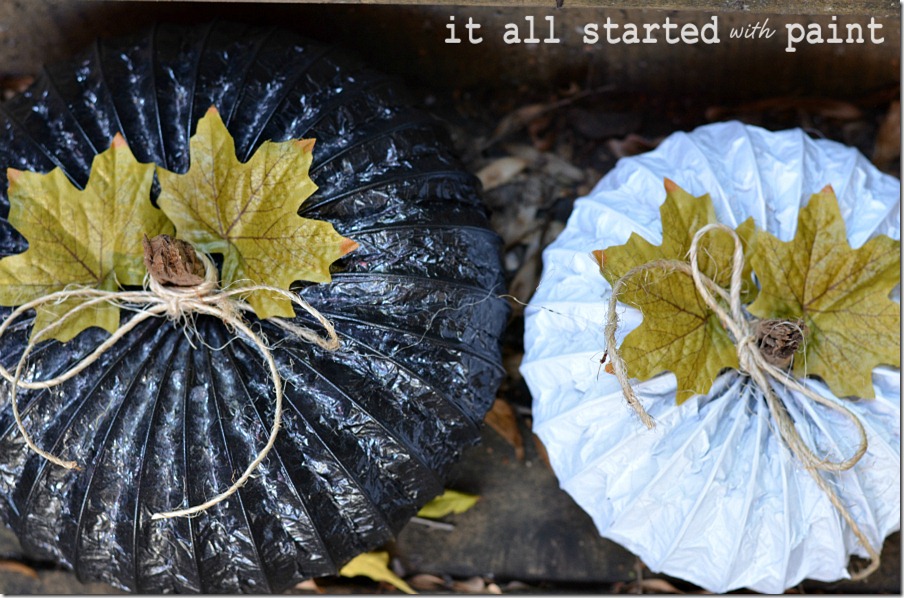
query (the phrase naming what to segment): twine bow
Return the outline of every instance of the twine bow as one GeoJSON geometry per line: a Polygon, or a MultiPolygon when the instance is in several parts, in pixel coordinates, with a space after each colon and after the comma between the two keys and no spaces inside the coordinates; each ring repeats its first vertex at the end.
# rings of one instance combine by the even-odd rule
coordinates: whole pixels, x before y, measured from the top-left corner
{"type": "Polygon", "coordinates": [[[850,469],[862,458],[868,447],[867,435],[862,423],[856,415],[844,406],[827,399],[806,386],[786,371],[769,362],[757,345],[756,323],[745,316],[741,303],[742,274],[744,263],[743,246],[736,232],[724,224],[716,223],[704,226],[694,236],[689,252],[689,262],[674,260],[656,260],[631,269],[615,283],[609,300],[606,326],[604,332],[614,373],[622,387],[626,400],[649,430],[654,427],[654,422],[641,404],[629,382],[625,363],[618,350],[615,337],[618,321],[616,310],[617,299],[630,279],[642,272],[653,270],[669,272],[683,272],[692,276],[698,293],[706,304],[718,317],[722,325],[734,340],[737,350],[740,373],[749,376],[764,395],[770,415],[775,422],[783,440],[792,453],[801,463],[847,523],[871,559],[870,565],[850,576],[854,580],[862,579],[874,572],[880,565],[880,554],[871,544],[849,511],[820,472],[838,472],[850,469]],[[820,458],[800,436],[788,411],[775,392],[773,384],[782,385],[844,416],[853,423],[859,433],[859,446],[852,456],[842,461],[820,458]],[[734,242],[730,288],[728,292],[700,271],[698,263],[698,245],[701,238],[711,230],[722,230],[731,235],[734,242]],[[717,297],[730,306],[728,312],[717,297]]]}
{"type": "Polygon", "coordinates": [[[206,255],[197,253],[205,271],[204,280],[195,286],[179,287],[165,286],[148,273],[143,291],[109,291],[87,288],[71,288],[46,295],[18,307],[0,325],[0,339],[13,323],[29,310],[74,299],[83,300],[52,323],[31,336],[12,374],[0,364],[0,375],[11,383],[10,400],[16,424],[28,447],[49,461],[68,469],[80,469],[75,461],[63,460],[37,446],[24,426],[19,413],[16,397],[18,388],[45,389],[57,386],[78,375],[138,325],[151,317],[164,317],[189,327],[194,314],[206,314],[220,319],[228,328],[240,332],[258,348],[267,362],[274,387],[274,419],[267,443],[231,487],[213,498],[197,506],[153,514],[153,520],[198,514],[230,497],[248,480],[273,447],[281,424],[283,392],[282,381],[272,354],[266,342],[248,326],[240,313],[253,310],[240,296],[255,291],[265,291],[283,296],[302,308],[315,318],[327,332],[328,338],[323,338],[313,330],[276,318],[268,320],[299,338],[329,351],[337,350],[340,343],[332,323],[297,294],[269,285],[256,285],[219,289],[217,267],[206,255]],[[47,380],[37,381],[22,380],[22,375],[28,356],[40,340],[78,312],[105,303],[139,308],[136,315],[120,327],[91,353],[60,375],[47,380]]]}

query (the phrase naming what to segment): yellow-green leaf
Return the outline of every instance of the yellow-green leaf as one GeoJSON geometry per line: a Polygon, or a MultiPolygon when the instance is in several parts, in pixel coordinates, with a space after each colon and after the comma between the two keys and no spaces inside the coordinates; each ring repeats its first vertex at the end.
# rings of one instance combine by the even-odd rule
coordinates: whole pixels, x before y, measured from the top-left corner
{"type": "Polygon", "coordinates": [[[389,556],[387,552],[371,552],[361,554],[345,565],[340,571],[340,576],[349,577],[363,576],[379,582],[387,582],[407,594],[417,594],[408,584],[389,569],[389,556]]]}
{"type": "Polygon", "coordinates": [[[807,327],[805,343],[794,359],[794,373],[800,376],[809,374],[821,376],[836,395],[872,398],[874,394],[871,378],[872,369],[880,363],[900,367],[900,306],[889,298],[890,291],[900,282],[900,242],[883,235],[875,237],[856,250],[847,243],[845,225],[832,187],[827,187],[810,198],[808,204],[800,211],[796,234],[792,241],[782,242],[767,232],[758,231],[755,246],[749,258],[761,284],[761,292],[748,311],[761,318],[803,319],[807,327]]]}
{"type": "MultiPolygon", "coordinates": [[[[626,336],[619,349],[631,377],[645,381],[665,371],[672,371],[677,379],[676,399],[679,404],[696,394],[706,394],[721,370],[738,367],[737,350],[713,311],[707,307],[697,292],[692,277],[683,271],[646,270],[627,280],[619,301],[642,310],[643,318],[641,325],[626,336]]],[[[694,236],[701,227],[718,222],[709,194],[694,198],[671,180],[665,179],[666,198],[660,209],[663,243],[655,245],[633,232],[626,244],[592,252],[602,273],[612,285],[633,268],[658,260],[686,260],[694,236]]],[[[713,230],[701,240],[698,262],[702,272],[724,287],[729,285],[734,242],[728,234],[713,230]]],[[[757,292],[750,276],[750,266],[744,264],[742,300],[749,300],[757,292]]],[[[755,228],[753,220],[749,219],[735,229],[747,250],[755,228]]]]}
{"type": "MultiPolygon", "coordinates": [[[[0,304],[7,306],[21,305],[72,285],[114,291],[120,286],[141,284],[145,274],[142,242],[143,234],[152,235],[172,232],[172,225],[163,213],[152,205],[149,195],[155,166],[137,162],[121,135],[117,134],[109,149],[95,156],[87,185],[84,190],[77,189],[58,168],[44,174],[9,169],[10,222],[29,242],[26,252],[0,259],[0,304]]],[[[44,336],[66,342],[88,327],[98,326],[112,332],[119,327],[119,308],[111,304],[103,304],[78,312],[44,336]]],[[[68,300],[61,304],[39,308],[31,336],[54,322],[65,312],[79,304],[79,300],[68,300]]]]}
{"type": "MultiPolygon", "coordinates": [[[[709,193],[696,198],[669,179],[664,179],[666,197],[660,208],[662,228],[662,245],[654,245],[636,233],[632,233],[625,244],[595,251],[593,255],[606,279],[612,284],[634,267],[660,259],[686,260],[694,235],[705,225],[718,222],[709,193]]],[[[716,232],[709,234],[700,241],[699,266],[702,272],[721,286],[728,287],[730,281],[731,261],[734,244],[728,235],[716,232]]],[[[757,289],[750,278],[750,264],[745,264],[742,281],[742,302],[750,302],[755,295],[757,289]]],[[[737,232],[745,246],[750,242],[755,225],[752,219],[748,219],[737,228],[737,232]]]]}
{"type": "MultiPolygon", "coordinates": [[[[268,285],[288,290],[293,281],[330,282],[330,264],[357,247],[356,243],[339,235],[330,223],[298,217],[298,208],[317,188],[309,176],[314,140],[295,140],[277,143],[265,141],[247,163],[240,163],[236,155],[234,142],[217,111],[212,107],[198,123],[197,131],[190,141],[190,170],[184,175],[158,170],[161,189],[159,206],[176,225],[177,237],[189,242],[202,251],[223,255],[221,285],[268,285]]],[[[263,291],[254,291],[245,297],[259,318],[294,316],[291,302],[284,297],[263,291]]]]}
{"type": "Polygon", "coordinates": [[[459,514],[468,510],[474,506],[479,500],[479,496],[460,492],[453,490],[445,490],[443,494],[427,503],[417,514],[420,517],[436,519],[440,518],[452,513],[459,514]]]}
{"type": "Polygon", "coordinates": [[[692,277],[685,272],[652,270],[629,279],[623,296],[625,302],[641,310],[643,319],[640,325],[626,336],[619,349],[627,367],[629,375],[640,380],[647,380],[667,370],[673,372],[677,379],[676,401],[680,404],[695,394],[706,394],[710,389],[713,382],[723,368],[738,368],[737,350],[717,317],[702,300],[696,290],[692,277]]]}

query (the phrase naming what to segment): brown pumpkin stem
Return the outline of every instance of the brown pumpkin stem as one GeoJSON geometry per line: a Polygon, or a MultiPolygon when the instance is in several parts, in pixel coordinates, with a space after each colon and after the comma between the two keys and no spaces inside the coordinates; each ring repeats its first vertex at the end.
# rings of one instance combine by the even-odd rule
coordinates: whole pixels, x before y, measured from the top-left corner
{"type": "Polygon", "coordinates": [[[143,239],[144,255],[144,263],[150,275],[161,285],[183,287],[191,287],[200,285],[205,279],[205,268],[192,245],[182,240],[173,238],[165,234],[161,234],[149,239],[145,234],[143,239]]]}
{"type": "Polygon", "coordinates": [[[755,328],[757,347],[766,361],[772,365],[781,369],[788,369],[792,363],[794,355],[804,341],[807,334],[807,328],[803,320],[793,320],[770,319],[757,321],[755,328]]]}

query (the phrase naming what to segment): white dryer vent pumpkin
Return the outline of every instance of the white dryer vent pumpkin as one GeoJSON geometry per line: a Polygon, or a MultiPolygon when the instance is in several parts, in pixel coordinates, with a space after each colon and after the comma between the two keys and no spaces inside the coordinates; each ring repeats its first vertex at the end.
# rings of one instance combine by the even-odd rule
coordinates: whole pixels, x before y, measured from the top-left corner
{"type": "MultiPolygon", "coordinates": [[[[774,132],[729,121],[670,136],[653,152],[621,160],[575,208],[562,235],[544,251],[544,277],[527,311],[523,373],[533,395],[534,429],[545,445],[561,486],[590,514],[601,534],[635,552],[652,570],[683,578],[716,593],[744,587],[777,594],[807,578],[828,582],[848,577],[851,555],[868,556],[865,543],[879,550],[886,536],[900,528],[900,356],[868,358],[859,377],[845,374],[852,352],[849,347],[833,359],[825,339],[844,332],[825,324],[831,308],[801,299],[802,309],[788,307],[775,297],[792,290],[768,290],[775,270],[793,270],[805,262],[816,268],[820,242],[826,252],[846,251],[842,267],[819,275],[856,278],[880,306],[851,316],[852,327],[885,317],[883,328],[859,336],[900,345],[900,181],[877,170],[856,150],[828,140],[814,140],[801,130],[774,132]],[[768,384],[791,425],[784,433],[764,389],[738,367],[737,339],[702,302],[690,306],[706,331],[678,353],[698,357],[689,347],[701,347],[697,369],[677,366],[660,348],[627,337],[641,327],[654,327],[670,341],[681,320],[646,309],[655,286],[667,275],[653,271],[643,273],[617,306],[616,343],[625,359],[630,386],[656,426],[649,430],[628,403],[618,378],[599,367],[607,347],[604,332],[613,284],[649,252],[670,247],[679,255],[658,256],[687,263],[686,248],[670,228],[685,226],[689,240],[701,225],[676,208],[663,226],[676,195],[712,203],[700,213],[737,231],[745,256],[742,320],[764,317],[767,303],[783,319],[803,324],[803,344],[794,357],[793,378],[802,385],[768,384]],[[849,469],[815,471],[801,460],[805,449],[820,459],[855,462],[849,469]],[[858,421],[867,444],[864,454],[855,460],[861,442],[858,421]],[[800,440],[802,448],[789,447],[788,433],[800,440]]],[[[701,253],[700,268],[726,289],[733,254],[711,248],[701,253]]],[[[666,292],[658,288],[660,300],[681,296],[680,279],[666,292]]],[[[805,295],[813,291],[812,278],[801,284],[805,295]]],[[[859,353],[872,354],[874,347],[863,341],[859,353]]],[[[729,306],[716,291],[716,303],[729,306]]]]}

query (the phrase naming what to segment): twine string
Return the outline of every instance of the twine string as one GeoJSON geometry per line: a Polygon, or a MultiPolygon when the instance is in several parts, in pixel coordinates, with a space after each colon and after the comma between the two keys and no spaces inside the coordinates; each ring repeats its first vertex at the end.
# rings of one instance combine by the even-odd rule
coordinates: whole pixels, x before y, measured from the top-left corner
{"type": "Polygon", "coordinates": [[[689,263],[678,260],[657,260],[631,269],[614,284],[608,306],[607,322],[604,332],[613,369],[627,401],[648,429],[652,429],[655,424],[638,399],[630,383],[625,362],[617,347],[615,336],[618,324],[616,305],[628,282],[638,275],[652,271],[665,272],[681,272],[691,275],[698,293],[705,303],[718,317],[722,325],[733,338],[737,351],[740,372],[750,377],[763,394],[770,414],[786,446],[801,463],[849,526],[871,560],[870,564],[860,571],[851,573],[851,579],[860,580],[874,572],[880,566],[880,556],[829,483],[819,472],[841,472],[852,468],[866,452],[868,447],[867,435],[860,419],[846,407],[827,399],[802,383],[787,372],[769,363],[757,346],[754,322],[745,316],[741,300],[744,262],[743,245],[734,230],[720,222],[703,226],[694,236],[689,253],[689,263]],[[785,406],[775,393],[773,383],[797,392],[812,401],[839,413],[853,423],[859,435],[859,446],[851,457],[838,461],[817,456],[799,434],[785,406]],[[713,230],[721,230],[731,235],[734,245],[730,283],[728,292],[700,271],[698,261],[699,243],[703,236],[713,230]]]}
{"type": "MultiPolygon", "coordinates": [[[[653,429],[655,424],[638,399],[629,381],[626,365],[618,347],[615,334],[618,328],[617,302],[627,285],[635,276],[652,271],[667,272],[682,272],[691,276],[691,267],[689,263],[676,260],[660,259],[632,268],[614,284],[608,305],[606,325],[604,331],[608,355],[615,374],[623,389],[623,393],[628,403],[648,429],[653,429]]],[[[729,296],[724,290],[705,275],[702,282],[724,299],[728,300],[729,296]]]]}
{"type": "Polygon", "coordinates": [[[0,339],[15,322],[30,310],[75,299],[81,301],[46,327],[32,334],[13,372],[0,364],[0,375],[11,384],[10,399],[15,422],[28,448],[54,464],[69,469],[80,469],[76,461],[62,459],[37,446],[24,425],[17,404],[18,387],[29,389],[46,389],[55,387],[76,376],[98,360],[102,355],[142,322],[152,317],[164,317],[187,326],[195,314],[209,315],[219,319],[231,330],[241,333],[257,347],[267,363],[274,388],[274,418],[267,442],[237,480],[225,491],[199,505],[182,509],[153,513],[152,520],[196,515],[227,499],[246,483],[274,446],[281,424],[283,396],[283,384],[274,358],[266,341],[248,326],[241,313],[254,310],[240,297],[254,291],[263,291],[285,297],[314,317],[327,333],[326,337],[308,328],[277,318],[268,320],[299,338],[330,352],[339,349],[340,341],[332,323],[316,309],[295,293],[267,285],[253,285],[219,289],[216,265],[205,254],[197,253],[205,268],[204,281],[192,287],[173,287],[160,284],[150,275],[146,276],[143,291],[109,291],[86,288],[68,288],[39,298],[17,307],[0,325],[0,339]],[[122,325],[90,353],[61,374],[46,380],[23,380],[23,372],[29,355],[39,342],[76,314],[102,304],[138,307],[137,314],[122,325]]]}

